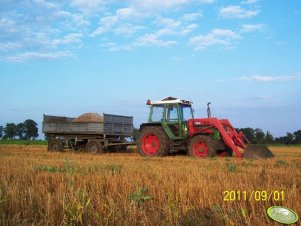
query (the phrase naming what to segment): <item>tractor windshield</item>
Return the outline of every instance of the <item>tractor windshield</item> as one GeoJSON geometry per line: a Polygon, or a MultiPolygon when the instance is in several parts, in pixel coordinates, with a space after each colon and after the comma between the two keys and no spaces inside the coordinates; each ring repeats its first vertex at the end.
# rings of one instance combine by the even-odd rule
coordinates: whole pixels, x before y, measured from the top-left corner
{"type": "Polygon", "coordinates": [[[193,116],[193,112],[191,106],[187,105],[180,105],[180,108],[182,121],[189,121],[187,120],[192,119],[194,118],[193,116]]]}
{"type": "Polygon", "coordinates": [[[161,122],[163,118],[164,110],[164,106],[160,105],[155,105],[153,106],[152,107],[150,121],[153,122],[161,122]]]}
{"type": "Polygon", "coordinates": [[[177,105],[170,105],[166,107],[166,121],[173,122],[177,122],[179,118],[178,114],[178,110],[177,105]]]}

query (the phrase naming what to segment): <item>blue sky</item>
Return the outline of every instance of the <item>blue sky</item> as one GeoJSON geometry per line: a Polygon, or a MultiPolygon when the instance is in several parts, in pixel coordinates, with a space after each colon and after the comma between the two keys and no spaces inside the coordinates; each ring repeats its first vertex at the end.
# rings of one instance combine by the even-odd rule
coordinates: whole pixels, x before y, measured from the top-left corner
{"type": "Polygon", "coordinates": [[[273,1],[255,0],[229,1],[207,0],[124,0],[82,0],[60,1],[32,0],[2,0],[0,11],[0,106],[0,125],[4,125],[8,122],[22,122],[29,117],[41,124],[43,114],[77,116],[86,112],[94,112],[133,115],[136,126],[146,120],[148,108],[145,104],[148,98],[155,100],[168,96],[176,96],[191,99],[194,103],[196,117],[205,117],[207,102],[212,101],[212,115],[230,119],[235,127],[258,127],[271,132],[275,137],[301,129],[301,2],[297,0],[277,0],[273,1]]]}

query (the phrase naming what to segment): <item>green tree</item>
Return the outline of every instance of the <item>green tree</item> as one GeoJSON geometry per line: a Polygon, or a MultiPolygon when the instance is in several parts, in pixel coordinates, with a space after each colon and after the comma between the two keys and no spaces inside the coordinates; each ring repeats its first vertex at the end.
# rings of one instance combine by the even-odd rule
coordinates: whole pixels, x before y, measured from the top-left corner
{"type": "Polygon", "coordinates": [[[3,126],[0,126],[0,138],[2,138],[3,134],[3,126]]]}
{"type": "Polygon", "coordinates": [[[301,130],[299,130],[293,133],[294,137],[294,142],[297,144],[301,144],[301,130]]]}
{"type": "Polygon", "coordinates": [[[23,140],[25,135],[25,128],[26,130],[25,125],[24,123],[20,123],[18,124],[17,125],[17,130],[16,134],[19,138],[19,140],[23,140]]]}
{"type": "Polygon", "coordinates": [[[261,130],[263,129],[257,128],[254,130],[255,134],[256,143],[259,144],[264,144],[265,142],[265,133],[261,130]]]}
{"type": "Polygon", "coordinates": [[[287,133],[287,135],[285,136],[279,137],[275,139],[275,143],[282,144],[287,144],[285,145],[293,144],[294,142],[294,135],[291,133],[287,133]]]}
{"type": "Polygon", "coordinates": [[[31,140],[31,139],[35,140],[38,136],[38,130],[37,123],[31,119],[28,119],[24,121],[25,130],[24,133],[24,138],[27,140],[31,140]]]}
{"type": "Polygon", "coordinates": [[[13,123],[7,123],[4,129],[3,130],[5,134],[4,137],[4,139],[7,139],[12,140],[17,134],[17,126],[13,123]]]}
{"type": "Polygon", "coordinates": [[[287,133],[286,137],[287,141],[287,144],[293,144],[294,142],[294,135],[291,133],[287,133]]]}
{"type": "Polygon", "coordinates": [[[274,138],[270,132],[268,130],[265,136],[265,143],[268,144],[273,144],[274,142],[274,138]]]}
{"type": "Polygon", "coordinates": [[[255,134],[254,129],[247,127],[249,128],[245,128],[237,129],[242,132],[243,132],[247,139],[252,143],[256,143],[255,134]]]}

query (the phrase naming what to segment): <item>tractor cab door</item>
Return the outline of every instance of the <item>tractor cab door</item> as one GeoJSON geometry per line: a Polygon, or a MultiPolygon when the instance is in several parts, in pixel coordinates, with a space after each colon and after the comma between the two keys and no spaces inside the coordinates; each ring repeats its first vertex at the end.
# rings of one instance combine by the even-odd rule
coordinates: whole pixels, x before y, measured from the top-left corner
{"type": "Polygon", "coordinates": [[[165,106],[165,114],[163,126],[169,137],[169,138],[173,139],[177,139],[181,138],[181,122],[180,118],[179,105],[177,104],[170,104],[165,106]]]}
{"type": "Polygon", "coordinates": [[[191,106],[189,105],[181,104],[180,106],[179,104],[179,109],[181,122],[180,127],[181,137],[183,138],[187,138],[188,136],[188,120],[193,119],[194,119],[193,112],[193,110],[191,106]]]}

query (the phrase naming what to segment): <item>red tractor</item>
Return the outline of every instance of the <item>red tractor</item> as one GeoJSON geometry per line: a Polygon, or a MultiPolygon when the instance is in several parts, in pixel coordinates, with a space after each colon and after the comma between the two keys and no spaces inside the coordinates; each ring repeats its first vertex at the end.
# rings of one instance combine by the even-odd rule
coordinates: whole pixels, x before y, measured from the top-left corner
{"type": "Polygon", "coordinates": [[[210,108],[208,102],[208,118],[204,118],[194,119],[192,106],[192,102],[187,100],[183,100],[173,97],[168,97],[160,101],[152,101],[148,100],[147,103],[150,107],[148,123],[143,123],[140,127],[140,134],[138,142],[138,148],[141,155],[151,157],[168,155],[170,153],[185,150],[189,156],[201,158],[219,156],[234,156],[241,158],[262,159],[274,157],[273,153],[265,146],[253,146],[242,132],[237,132],[227,119],[219,119],[211,117],[210,108]]]}

